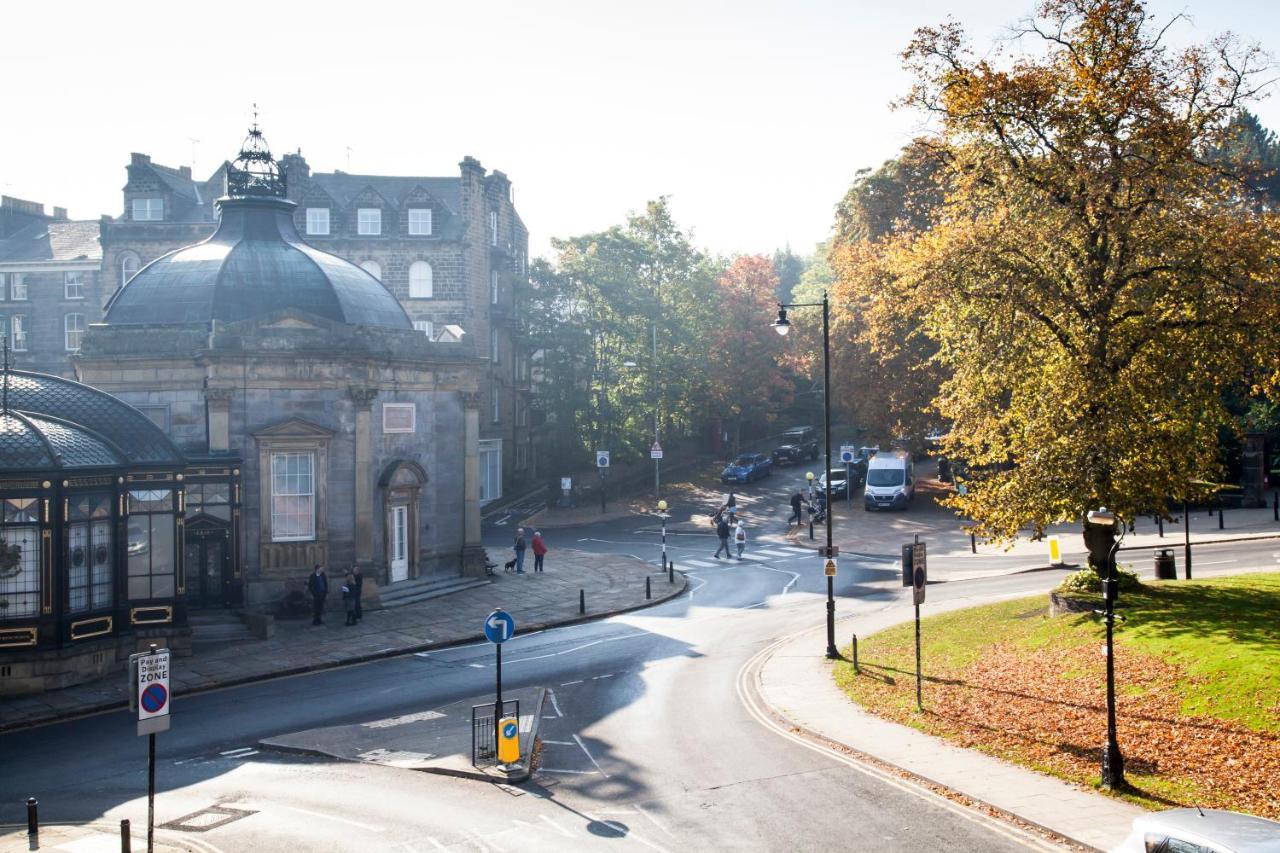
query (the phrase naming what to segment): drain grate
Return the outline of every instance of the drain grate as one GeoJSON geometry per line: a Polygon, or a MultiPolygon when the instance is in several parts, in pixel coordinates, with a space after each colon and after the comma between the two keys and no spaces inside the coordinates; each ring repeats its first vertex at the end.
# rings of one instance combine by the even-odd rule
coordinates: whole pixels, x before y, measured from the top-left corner
{"type": "Polygon", "coordinates": [[[160,828],[186,832],[206,832],[226,825],[237,820],[256,814],[256,810],[239,809],[223,806],[212,806],[161,825],[160,828]]]}

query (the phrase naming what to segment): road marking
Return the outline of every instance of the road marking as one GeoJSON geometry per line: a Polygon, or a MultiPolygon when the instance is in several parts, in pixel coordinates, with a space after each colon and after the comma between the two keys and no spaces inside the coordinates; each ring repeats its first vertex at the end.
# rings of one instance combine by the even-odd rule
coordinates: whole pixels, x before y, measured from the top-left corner
{"type": "Polygon", "coordinates": [[[579,679],[581,680],[576,680],[562,683],[558,686],[568,686],[575,685],[583,683],[583,680],[579,679]]]}
{"type": "Polygon", "coordinates": [[[587,756],[592,763],[604,778],[609,778],[608,774],[603,770],[583,743],[580,737],[576,733],[572,735],[574,740],[587,756]]]}
{"type": "Polygon", "coordinates": [[[662,831],[670,836],[674,836],[673,832],[660,822],[641,806],[639,804],[635,804],[636,811],[645,817],[662,831]]]}
{"type": "Polygon", "coordinates": [[[575,744],[571,741],[566,741],[554,740],[546,738],[541,738],[541,742],[545,744],[572,746],[575,744]]]}
{"type": "Polygon", "coordinates": [[[340,817],[330,814],[315,812],[289,805],[276,803],[276,807],[286,809],[313,817],[319,818],[349,825],[367,831],[380,833],[384,831],[384,828],[340,817]]]}
{"type": "Polygon", "coordinates": [[[425,711],[361,723],[361,727],[378,729],[383,728],[389,728],[410,723],[443,718],[444,714],[437,711],[425,711]]]}
{"type": "Polygon", "coordinates": [[[1210,561],[1196,560],[1195,565],[1200,567],[1212,565],[1232,564],[1240,561],[1237,560],[1228,560],[1210,561]]]}
{"type": "Polygon", "coordinates": [[[629,831],[619,826],[625,826],[616,821],[601,820],[594,814],[582,810],[582,814],[593,821],[609,828],[618,833],[619,837],[625,837],[639,842],[644,845],[662,853],[670,853],[666,849],[655,843],[648,840],[633,830],[629,831]]]}
{"type": "Polygon", "coordinates": [[[245,748],[241,748],[220,752],[219,754],[223,756],[237,756],[241,754],[256,752],[252,747],[247,747],[245,748]]]}
{"type": "Polygon", "coordinates": [[[564,715],[559,707],[554,691],[549,691],[549,694],[553,708],[555,711],[557,718],[563,718],[564,715]]]}
{"type": "Polygon", "coordinates": [[[705,579],[690,575],[696,580],[700,581],[700,585],[688,591],[688,595],[691,600],[697,592],[709,582],[705,579]]]}
{"type": "Polygon", "coordinates": [[[756,550],[754,553],[758,555],[774,558],[789,558],[793,555],[787,553],[774,550],[756,550]]]}
{"type": "Polygon", "coordinates": [[[681,561],[685,565],[689,565],[701,568],[710,568],[719,564],[703,560],[693,559],[686,559],[681,561]]]}
{"type": "Polygon", "coordinates": [[[551,818],[545,815],[539,815],[540,819],[547,823],[558,832],[565,837],[572,838],[574,837],[573,833],[561,826],[551,818]]]}
{"type": "Polygon", "coordinates": [[[433,837],[427,837],[427,840],[432,844],[434,848],[440,851],[445,851],[447,852],[448,848],[443,845],[443,844],[433,837]]]}
{"type": "Polygon", "coordinates": [[[571,653],[604,643],[640,637],[649,636],[645,631],[632,634],[604,638],[560,651],[511,660],[507,663],[513,664],[520,662],[534,661],[571,653]]]}
{"type": "Polygon", "coordinates": [[[800,576],[799,572],[795,572],[761,565],[759,568],[769,571],[790,575],[791,579],[785,584],[780,595],[785,595],[798,580],[800,576]]]}
{"type": "Polygon", "coordinates": [[[592,677],[591,681],[592,680],[598,680],[613,677],[614,673],[608,673],[610,674],[605,674],[592,677]]]}
{"type": "Polygon", "coordinates": [[[561,769],[538,766],[538,772],[545,772],[562,774],[583,775],[593,775],[602,774],[602,771],[590,770],[591,771],[581,770],[561,769]]]}

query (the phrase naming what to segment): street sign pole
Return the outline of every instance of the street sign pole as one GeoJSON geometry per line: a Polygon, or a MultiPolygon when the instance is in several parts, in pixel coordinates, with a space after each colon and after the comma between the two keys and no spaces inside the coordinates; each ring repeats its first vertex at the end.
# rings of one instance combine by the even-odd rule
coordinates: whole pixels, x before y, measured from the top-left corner
{"type": "Polygon", "coordinates": [[[152,733],[148,735],[149,744],[148,751],[148,810],[147,833],[147,853],[154,853],[154,811],[156,735],[152,733]]]}
{"type": "Polygon", "coordinates": [[[917,534],[912,549],[913,572],[912,570],[913,599],[915,618],[916,685],[917,703],[917,709],[922,711],[922,678],[921,655],[920,606],[924,601],[927,582],[927,555],[925,543],[921,543],[917,534]]]}
{"type": "Polygon", "coordinates": [[[151,644],[149,652],[135,654],[130,657],[129,668],[131,684],[130,695],[130,706],[137,711],[137,734],[148,736],[147,847],[148,853],[154,853],[154,819],[156,732],[169,730],[171,700],[170,689],[170,651],[151,644]]]}
{"type": "Polygon", "coordinates": [[[495,732],[495,755],[500,736],[500,725],[503,714],[502,681],[501,669],[502,657],[501,653],[502,645],[500,643],[495,645],[496,651],[496,696],[494,716],[495,732]]]}
{"type": "Polygon", "coordinates": [[[515,635],[515,620],[503,610],[498,609],[491,612],[485,620],[483,626],[483,632],[487,640],[496,646],[496,675],[494,725],[494,747],[496,756],[501,736],[501,722],[503,717],[502,678],[501,668],[502,664],[501,645],[515,635]]]}
{"type": "Polygon", "coordinates": [[[846,488],[846,502],[851,504],[853,489],[851,478],[851,463],[846,462],[846,478],[845,482],[846,488]]]}

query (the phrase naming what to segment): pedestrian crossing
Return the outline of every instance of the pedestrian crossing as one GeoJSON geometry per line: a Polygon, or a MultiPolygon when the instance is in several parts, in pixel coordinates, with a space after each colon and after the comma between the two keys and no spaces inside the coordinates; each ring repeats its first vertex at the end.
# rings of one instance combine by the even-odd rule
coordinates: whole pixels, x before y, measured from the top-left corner
{"type": "MultiPolygon", "coordinates": [[[[812,550],[789,546],[773,546],[768,548],[758,549],[750,549],[743,554],[742,561],[760,561],[772,559],[788,559],[803,556],[813,556],[816,552],[812,550]]],[[[723,561],[712,558],[685,558],[674,560],[678,568],[686,568],[703,569],[725,565],[723,561]]],[[[737,561],[735,556],[730,562],[737,561]]]]}

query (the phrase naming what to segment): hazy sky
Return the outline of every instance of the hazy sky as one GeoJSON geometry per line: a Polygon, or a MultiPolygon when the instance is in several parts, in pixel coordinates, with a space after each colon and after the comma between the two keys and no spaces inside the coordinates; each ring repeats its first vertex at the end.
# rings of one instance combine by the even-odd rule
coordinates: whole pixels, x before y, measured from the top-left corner
{"type": "MultiPolygon", "coordinates": [[[[465,154],[510,175],[535,255],[547,252],[550,238],[606,228],[657,195],[670,194],[676,215],[700,245],[721,253],[767,252],[786,244],[806,253],[829,232],[833,208],[857,170],[890,158],[918,127],[919,116],[889,108],[909,85],[897,57],[916,27],[956,16],[982,46],[1032,10],[1032,0],[871,2],[646,0],[628,3],[578,0],[488,0],[484,3],[428,2],[260,3],[255,9],[213,2],[64,2],[0,10],[6,82],[0,95],[0,193],[68,207],[76,219],[120,214],[128,153],[141,150],[166,165],[194,164],[201,178],[238,150],[254,101],[275,154],[300,147],[314,170],[385,174],[453,175],[465,154]]],[[[1273,0],[1152,0],[1151,9],[1162,17],[1185,10],[1194,20],[1177,29],[1177,39],[1201,41],[1227,28],[1280,52],[1280,3],[1273,0]]],[[[1280,131],[1280,101],[1273,97],[1256,108],[1265,125],[1280,131]]]]}

